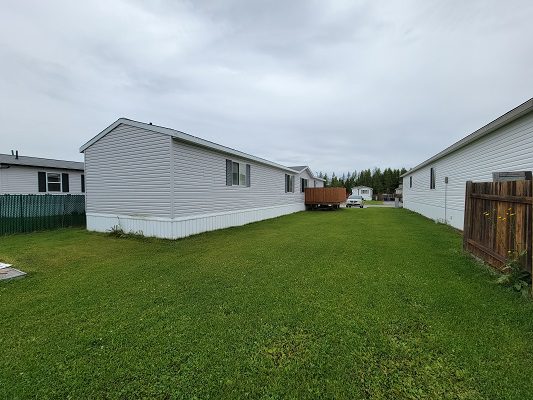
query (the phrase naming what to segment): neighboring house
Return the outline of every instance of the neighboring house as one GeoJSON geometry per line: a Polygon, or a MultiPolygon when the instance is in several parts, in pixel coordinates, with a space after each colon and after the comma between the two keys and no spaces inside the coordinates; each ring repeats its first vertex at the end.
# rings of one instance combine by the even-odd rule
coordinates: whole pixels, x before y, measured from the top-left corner
{"type": "Polygon", "coordinates": [[[403,194],[403,184],[400,184],[395,190],[395,197],[401,199],[403,194]]]}
{"type": "Polygon", "coordinates": [[[463,228],[466,181],[492,181],[494,172],[531,171],[533,168],[533,98],[524,103],[418,165],[403,175],[403,195],[404,207],[436,220],[445,222],[459,229],[463,228]]]}
{"type": "Polygon", "coordinates": [[[300,188],[303,193],[305,188],[320,188],[324,187],[325,179],[320,178],[314,175],[309,166],[292,166],[288,168],[298,172],[300,176],[300,188]]]}
{"type": "Polygon", "coordinates": [[[301,185],[305,182],[320,185],[321,180],[313,176],[309,168],[304,167],[300,171],[171,129],[121,118],[108,127],[80,148],[85,157],[87,192],[86,200],[87,228],[94,231],[107,231],[117,226],[128,232],[141,232],[145,235],[166,238],[179,238],[202,232],[240,225],[305,210],[304,195],[301,185]]]}
{"type": "Polygon", "coordinates": [[[372,200],[373,196],[373,188],[365,186],[357,186],[353,188],[352,189],[352,195],[358,195],[362,196],[364,200],[372,200]]]}
{"type": "Polygon", "coordinates": [[[16,155],[0,154],[0,194],[81,194],[85,192],[84,183],[84,164],[80,162],[57,160],[33,157],[19,156],[17,151],[16,155]]]}

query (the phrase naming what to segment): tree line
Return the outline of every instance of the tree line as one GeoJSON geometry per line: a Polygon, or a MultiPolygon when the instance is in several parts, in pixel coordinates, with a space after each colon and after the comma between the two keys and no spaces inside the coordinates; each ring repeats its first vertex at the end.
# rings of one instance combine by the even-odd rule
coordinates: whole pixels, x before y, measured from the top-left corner
{"type": "Polygon", "coordinates": [[[382,194],[384,193],[393,194],[396,188],[402,183],[400,176],[408,171],[404,168],[398,169],[385,168],[383,171],[379,168],[374,168],[373,170],[367,169],[358,172],[356,171],[345,173],[341,176],[336,176],[334,172],[330,177],[325,173],[320,172],[318,176],[326,180],[326,187],[345,187],[348,193],[349,193],[353,187],[360,186],[367,186],[373,188],[374,194],[382,194]]]}

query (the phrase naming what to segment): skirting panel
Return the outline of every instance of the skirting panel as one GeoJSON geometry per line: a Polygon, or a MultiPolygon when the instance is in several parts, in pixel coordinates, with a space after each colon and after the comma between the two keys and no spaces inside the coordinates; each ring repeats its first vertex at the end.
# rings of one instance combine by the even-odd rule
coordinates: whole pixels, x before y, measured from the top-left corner
{"type": "Polygon", "coordinates": [[[87,213],[87,229],[91,231],[104,232],[109,231],[115,227],[119,227],[126,233],[139,233],[146,236],[170,239],[175,239],[209,231],[247,224],[305,210],[305,205],[301,203],[280,206],[234,211],[223,213],[196,215],[174,219],[153,217],[87,213]]]}
{"type": "Polygon", "coordinates": [[[414,202],[404,198],[403,208],[405,208],[423,215],[438,222],[444,222],[460,230],[464,229],[463,228],[464,220],[464,210],[460,210],[450,209],[445,210],[444,207],[435,207],[437,206],[422,203],[414,202]]]}

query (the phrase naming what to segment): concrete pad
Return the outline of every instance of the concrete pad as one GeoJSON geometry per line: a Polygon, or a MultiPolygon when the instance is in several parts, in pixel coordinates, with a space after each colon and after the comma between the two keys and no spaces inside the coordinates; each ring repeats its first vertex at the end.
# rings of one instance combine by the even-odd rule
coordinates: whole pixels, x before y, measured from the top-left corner
{"type": "Polygon", "coordinates": [[[22,277],[26,275],[26,273],[11,267],[4,267],[0,268],[0,280],[7,280],[22,277]]]}

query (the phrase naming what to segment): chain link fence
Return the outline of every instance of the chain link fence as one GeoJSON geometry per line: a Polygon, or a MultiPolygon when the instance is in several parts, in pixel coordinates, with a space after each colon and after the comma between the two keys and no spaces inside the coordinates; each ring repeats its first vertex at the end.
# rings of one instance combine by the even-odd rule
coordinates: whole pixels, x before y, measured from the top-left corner
{"type": "Polygon", "coordinates": [[[44,230],[50,230],[65,227],[70,227],[85,226],[86,222],[85,209],[85,195],[0,195],[0,235],[30,232],[44,230]]]}

